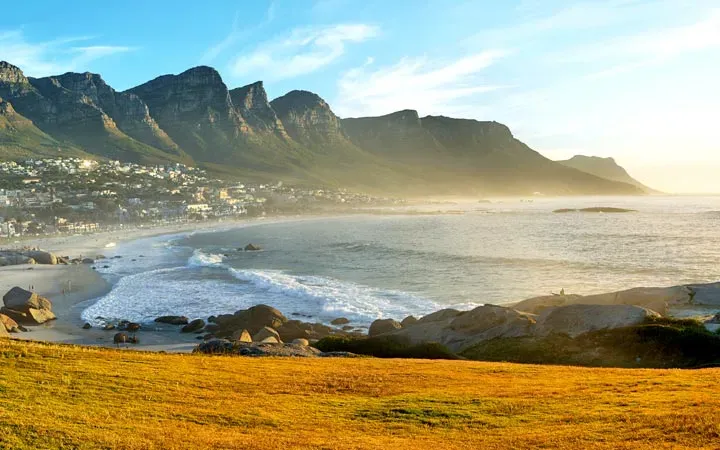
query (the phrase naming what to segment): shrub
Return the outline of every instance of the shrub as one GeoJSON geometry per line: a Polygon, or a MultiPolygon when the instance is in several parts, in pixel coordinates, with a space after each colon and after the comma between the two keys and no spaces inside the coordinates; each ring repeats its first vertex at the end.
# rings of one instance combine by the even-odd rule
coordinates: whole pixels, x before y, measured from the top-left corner
{"type": "Polygon", "coordinates": [[[408,338],[397,336],[380,336],[368,338],[357,338],[329,336],[318,341],[314,346],[324,352],[341,351],[383,358],[441,359],[461,359],[442,344],[432,342],[416,344],[412,344],[408,338]]]}

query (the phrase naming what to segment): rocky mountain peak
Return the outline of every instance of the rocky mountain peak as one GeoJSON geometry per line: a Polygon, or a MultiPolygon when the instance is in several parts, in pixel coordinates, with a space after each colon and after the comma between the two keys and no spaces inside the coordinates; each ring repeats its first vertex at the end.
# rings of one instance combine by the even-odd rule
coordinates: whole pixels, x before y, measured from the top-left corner
{"type": "Polygon", "coordinates": [[[263,86],[262,80],[230,91],[230,96],[233,104],[253,132],[265,133],[269,132],[277,134],[281,138],[285,139],[289,138],[282,123],[278,118],[275,112],[268,101],[267,94],[263,86]]]}
{"type": "Polygon", "coordinates": [[[287,132],[291,138],[301,143],[324,146],[342,141],[346,141],[346,137],[342,129],[339,118],[334,114],[327,103],[321,97],[314,93],[302,90],[293,90],[282,96],[273,100],[270,104],[280,120],[284,125],[287,132]]]}
{"type": "Polygon", "coordinates": [[[22,71],[17,67],[5,61],[0,61],[0,83],[15,83],[26,84],[28,81],[22,71]]]}

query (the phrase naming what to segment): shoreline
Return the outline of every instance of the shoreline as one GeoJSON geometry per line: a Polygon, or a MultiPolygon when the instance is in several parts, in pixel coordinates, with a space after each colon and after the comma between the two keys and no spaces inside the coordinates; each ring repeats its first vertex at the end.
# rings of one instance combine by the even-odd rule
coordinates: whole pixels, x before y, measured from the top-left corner
{"type": "MultiPolygon", "coordinates": [[[[30,332],[11,334],[12,338],[19,339],[94,346],[114,347],[113,337],[117,330],[108,331],[97,328],[84,329],[81,314],[95,300],[110,292],[119,278],[110,281],[90,266],[91,265],[23,265],[0,267],[0,293],[8,292],[14,285],[27,289],[32,287],[35,292],[51,300],[57,319],[38,326],[29,327],[30,332]]],[[[31,244],[56,254],[74,257],[82,255],[93,257],[106,252],[110,255],[122,250],[123,246],[140,240],[161,237],[168,239],[190,233],[213,233],[253,226],[281,223],[339,219],[358,214],[330,214],[326,215],[309,215],[279,216],[268,218],[247,218],[239,220],[188,223],[154,227],[142,227],[111,231],[106,231],[83,235],[46,237],[31,241],[22,241],[26,245],[31,244]],[[112,247],[105,247],[112,242],[112,247]]],[[[131,347],[136,350],[175,352],[191,352],[201,341],[195,333],[181,334],[178,327],[159,324],[146,324],[138,335],[140,342],[131,347]]],[[[507,301],[497,305],[513,307],[518,301],[507,301]]],[[[608,294],[593,294],[598,297],[608,294]]],[[[129,258],[135,255],[123,254],[129,258]]]]}
{"type": "MultiPolygon", "coordinates": [[[[30,289],[51,300],[56,319],[37,326],[28,327],[28,332],[14,333],[10,336],[16,339],[95,346],[113,347],[113,336],[117,330],[108,331],[97,328],[83,329],[82,311],[94,301],[110,292],[114,285],[89,265],[34,265],[0,266],[0,290],[3,294],[15,286],[30,289]]],[[[257,225],[334,218],[342,215],[292,216],[193,223],[110,231],[79,235],[42,237],[36,240],[24,240],[16,244],[14,248],[31,245],[59,255],[82,256],[94,257],[115,250],[121,246],[142,239],[198,232],[209,233],[257,225]],[[105,247],[112,242],[113,247],[105,247]]],[[[181,334],[178,327],[158,325],[152,329],[144,328],[139,334],[140,342],[131,347],[136,350],[176,352],[191,352],[199,342],[195,333],[181,334]]]]}

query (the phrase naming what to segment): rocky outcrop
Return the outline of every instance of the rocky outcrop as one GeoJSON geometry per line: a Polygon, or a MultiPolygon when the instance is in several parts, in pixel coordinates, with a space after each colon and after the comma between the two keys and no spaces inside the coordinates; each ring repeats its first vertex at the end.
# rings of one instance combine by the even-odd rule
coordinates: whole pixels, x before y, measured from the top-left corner
{"type": "Polygon", "coordinates": [[[194,353],[217,354],[233,354],[241,356],[266,356],[289,357],[315,357],[320,356],[321,352],[313,347],[295,344],[261,343],[255,343],[233,342],[223,339],[212,339],[198,345],[193,351],[194,353]]]}
{"type": "Polygon", "coordinates": [[[288,134],[294,141],[307,146],[325,147],[340,144],[349,144],[338,117],[332,111],[327,103],[319,96],[311,92],[300,90],[295,90],[273,100],[270,104],[283,124],[288,134]]]}
{"type": "Polygon", "coordinates": [[[8,316],[4,314],[0,314],[0,333],[4,330],[8,332],[8,333],[12,333],[21,331],[19,324],[15,320],[8,316]]]}
{"type": "Polygon", "coordinates": [[[417,323],[383,335],[403,336],[414,343],[435,342],[442,344],[454,351],[460,351],[482,341],[502,337],[515,337],[531,335],[534,331],[535,319],[534,315],[499,306],[489,305],[484,305],[470,311],[460,312],[453,310],[443,310],[421,318],[417,323]]]}
{"type": "MultiPolygon", "coordinates": [[[[0,63],[0,94],[12,103],[16,110],[29,119],[42,130],[61,141],[69,141],[96,154],[127,160],[137,161],[155,158],[174,160],[170,153],[163,155],[163,149],[171,149],[162,144],[162,134],[150,116],[142,113],[144,106],[138,103],[138,99],[118,94],[103,82],[99,75],[70,73],[53,77],[35,78],[26,78],[19,69],[6,63],[0,63]],[[161,138],[148,144],[132,138],[118,124],[133,132],[142,129],[148,130],[161,138]]],[[[148,139],[149,134],[142,131],[141,139],[148,139]]]]}
{"type": "Polygon", "coordinates": [[[39,294],[18,287],[14,287],[3,296],[4,307],[0,309],[0,313],[4,314],[19,324],[28,325],[38,325],[56,318],[52,311],[52,303],[47,299],[38,295],[39,294]]]}
{"type": "MultiPolygon", "coordinates": [[[[550,307],[578,304],[591,305],[631,305],[643,307],[662,314],[666,314],[669,306],[690,305],[694,300],[691,296],[697,298],[694,287],[684,286],[676,286],[665,288],[649,288],[641,287],[622,291],[585,296],[573,295],[556,295],[531,298],[512,305],[515,309],[537,314],[550,307]]],[[[703,285],[699,285],[697,289],[704,290],[703,285]]]]}
{"type": "Polygon", "coordinates": [[[171,316],[161,316],[154,319],[154,322],[175,325],[186,325],[189,323],[189,319],[185,316],[175,316],[169,315],[171,316]]]}
{"type": "Polygon", "coordinates": [[[25,256],[34,260],[38,264],[54,265],[58,264],[58,257],[52,253],[40,250],[35,250],[33,251],[29,251],[24,253],[25,256]]]}
{"type": "Polygon", "coordinates": [[[220,315],[214,318],[214,323],[207,327],[208,331],[221,338],[229,338],[239,330],[246,330],[254,337],[263,327],[268,327],[279,331],[288,320],[280,311],[272,307],[265,305],[256,305],[245,310],[241,310],[237,311],[233,314],[220,315]]]}
{"type": "Polygon", "coordinates": [[[191,321],[186,325],[181,328],[181,333],[186,333],[197,332],[201,330],[205,327],[205,321],[202,319],[195,319],[191,321]]]}
{"type": "Polygon", "coordinates": [[[660,317],[659,313],[638,306],[626,305],[599,305],[578,304],[555,307],[546,309],[538,318],[534,334],[542,337],[552,333],[565,334],[574,337],[591,331],[626,327],[641,324],[651,318],[660,317]]]}
{"type": "Polygon", "coordinates": [[[229,91],[232,102],[235,107],[248,126],[252,133],[259,134],[268,134],[273,135],[283,140],[290,140],[284,126],[273,109],[270,104],[262,81],[258,81],[249,85],[234,89],[229,91]]]}
{"type": "Polygon", "coordinates": [[[36,261],[30,257],[17,252],[0,252],[0,267],[5,266],[24,264],[36,264],[36,261]]]}
{"type": "Polygon", "coordinates": [[[282,343],[279,333],[274,329],[270,327],[265,326],[253,335],[252,340],[254,342],[264,342],[267,338],[271,338],[275,339],[277,343],[282,343]]]}
{"type": "Polygon", "coordinates": [[[86,72],[84,73],[68,73],[53,78],[63,87],[71,91],[81,93],[84,101],[91,102],[99,108],[113,120],[119,129],[134,139],[171,153],[179,153],[178,145],[163,131],[151,116],[147,105],[135,94],[118,92],[104,82],[100,75],[86,72]]]}
{"type": "Polygon", "coordinates": [[[374,321],[373,321],[369,328],[368,335],[371,337],[383,334],[388,333],[401,329],[402,325],[398,322],[392,319],[379,319],[374,321]]]}
{"type": "Polygon", "coordinates": [[[194,158],[203,161],[226,162],[243,142],[243,137],[251,133],[248,125],[234,106],[227,87],[216,70],[205,66],[198,66],[177,75],[164,75],[125,92],[136,95],[148,105],[151,115],[176,143],[194,158]]]}

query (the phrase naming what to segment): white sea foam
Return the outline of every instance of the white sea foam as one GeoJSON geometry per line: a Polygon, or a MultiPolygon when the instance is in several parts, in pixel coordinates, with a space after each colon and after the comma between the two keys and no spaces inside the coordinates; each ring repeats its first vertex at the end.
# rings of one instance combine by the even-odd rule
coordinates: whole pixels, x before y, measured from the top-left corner
{"type": "Polygon", "coordinates": [[[188,267],[225,267],[223,264],[224,256],[219,254],[205,253],[198,249],[196,249],[193,254],[188,261],[188,267]]]}
{"type": "Polygon", "coordinates": [[[327,322],[339,316],[348,317],[355,325],[368,325],[377,318],[388,317],[399,319],[411,314],[420,315],[435,311],[441,307],[434,302],[405,292],[378,289],[325,277],[292,275],[281,271],[263,270],[241,270],[232,268],[223,263],[224,256],[196,250],[183,267],[164,268],[123,276],[110,292],[82,312],[82,319],[98,326],[107,320],[128,320],[147,323],[162,315],[183,315],[193,318],[205,318],[211,315],[228,313],[262,303],[276,307],[289,316],[294,312],[317,321],[327,322]],[[223,273],[229,273],[233,277],[223,279],[223,273]],[[200,270],[216,271],[201,275],[200,270]]]}

